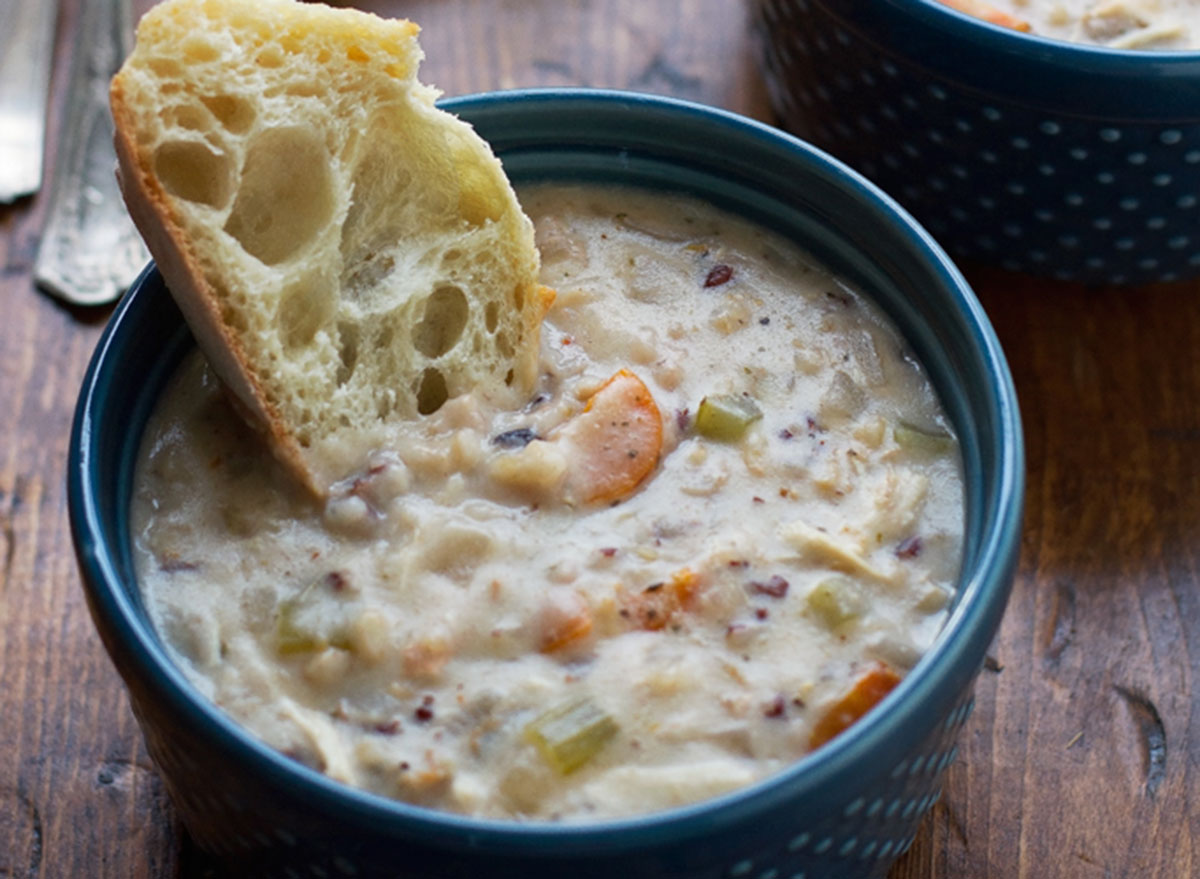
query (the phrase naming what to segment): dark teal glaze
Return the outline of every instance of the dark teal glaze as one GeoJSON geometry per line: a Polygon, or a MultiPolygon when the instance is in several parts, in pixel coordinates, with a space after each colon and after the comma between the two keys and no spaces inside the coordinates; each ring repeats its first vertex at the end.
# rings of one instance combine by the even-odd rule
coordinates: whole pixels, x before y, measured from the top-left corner
{"type": "Polygon", "coordinates": [[[984,23],[933,0],[752,0],[752,16],[773,106],[787,127],[850,164],[900,200],[954,256],[1064,280],[1127,284],[1175,280],[1200,275],[1200,51],[1123,51],[1045,39],[984,23]]]}
{"type": "Polygon", "coordinates": [[[132,466],[149,408],[191,340],[155,269],[148,269],[117,310],[98,347],[81,391],[71,442],[69,484],[71,523],[89,605],[106,646],[131,693],[132,703],[173,800],[195,839],[234,869],[253,875],[307,874],[314,865],[329,875],[472,877],[576,876],[580,877],[879,876],[910,841],[921,816],[936,799],[941,772],[953,758],[952,739],[969,712],[970,689],[1007,600],[1016,561],[1023,487],[1023,452],[1016,400],[1002,353],[981,308],[957,270],[902,210],[862,178],[799,141],[743,118],[691,104],[625,93],[560,90],[492,94],[444,101],[491,142],[514,180],[582,179],[684,190],[754,218],[798,239],[835,269],[864,285],[898,324],[932,376],[963,441],[968,499],[967,558],[954,610],[939,643],[875,713],[822,750],[768,781],[707,803],[656,815],[584,826],[500,823],[435,813],[344,788],[262,746],[197,695],[169,661],[144,613],[131,569],[128,518],[132,466]]]}

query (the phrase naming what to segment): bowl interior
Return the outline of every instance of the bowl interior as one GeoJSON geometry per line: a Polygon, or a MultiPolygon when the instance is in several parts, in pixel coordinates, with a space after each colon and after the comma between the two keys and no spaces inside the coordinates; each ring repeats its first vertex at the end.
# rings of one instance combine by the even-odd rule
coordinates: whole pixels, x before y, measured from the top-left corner
{"type": "MultiPolygon", "coordinates": [[[[801,243],[819,260],[872,295],[897,325],[927,369],[962,442],[968,513],[964,563],[954,610],[939,642],[886,701],[894,710],[876,712],[838,739],[775,778],[707,804],[621,822],[621,845],[635,845],[637,833],[714,808],[734,813],[794,800],[798,789],[816,791],[828,784],[849,783],[862,772],[861,760],[897,761],[930,727],[921,717],[930,704],[948,705],[962,696],[978,668],[1006,601],[1016,549],[1023,481],[1023,456],[1015,396],[1003,355],[977,300],[942,252],[893,202],[858,175],[795,139],[740,117],[677,101],[623,93],[559,90],[491,94],[445,101],[442,105],[466,118],[492,144],[515,183],[555,180],[589,181],[682,191],[749,217],[801,243]]],[[[174,368],[193,343],[156,270],[150,266],[118,309],[93,357],[77,410],[68,472],[72,525],[89,602],[108,651],[150,678],[159,698],[170,700],[225,740],[230,748],[310,796],[339,799],[340,807],[423,820],[428,833],[458,827],[479,834],[512,832],[512,825],[440,815],[435,823],[419,809],[341,787],[285,760],[246,735],[195,693],[172,665],[148,620],[134,576],[128,516],[139,439],[154,402],[174,368]]],[[[555,837],[596,836],[593,828],[555,828],[555,837]]],[[[536,825],[516,832],[537,835],[536,825]]]]}

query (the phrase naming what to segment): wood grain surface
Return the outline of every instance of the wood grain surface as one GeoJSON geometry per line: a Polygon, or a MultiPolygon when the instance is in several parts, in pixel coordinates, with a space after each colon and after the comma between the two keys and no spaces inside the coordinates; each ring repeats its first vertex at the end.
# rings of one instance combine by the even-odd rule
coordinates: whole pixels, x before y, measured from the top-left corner
{"type": "MultiPolygon", "coordinates": [[[[948,773],[946,790],[911,850],[893,869],[891,879],[1184,879],[1200,875],[1200,707],[1191,694],[1200,666],[1200,282],[1127,289],[1086,289],[966,266],[1009,355],[1022,405],[1030,463],[1023,559],[1009,612],[977,688],[977,710],[963,732],[960,758],[948,773]]],[[[34,290],[31,275],[44,201],[34,196],[0,212],[0,877],[162,877],[219,875],[186,840],[150,764],[120,683],[94,632],[81,594],[67,526],[64,479],[70,421],[78,385],[109,310],[80,311],[62,307],[34,290]]],[[[734,0],[381,0],[360,5],[422,23],[426,79],[450,94],[519,86],[573,84],[622,87],[678,95],[770,120],[740,4],[734,0]]],[[[61,122],[68,53],[81,0],[62,0],[49,122],[52,140],[61,122]]]]}

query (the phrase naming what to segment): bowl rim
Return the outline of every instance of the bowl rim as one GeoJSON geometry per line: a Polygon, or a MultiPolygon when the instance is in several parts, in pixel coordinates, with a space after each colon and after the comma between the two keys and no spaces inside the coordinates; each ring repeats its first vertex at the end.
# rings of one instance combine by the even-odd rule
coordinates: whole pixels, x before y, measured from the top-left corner
{"type": "Polygon", "coordinates": [[[938,23],[956,36],[977,42],[982,46],[1004,51],[1021,50],[1040,57],[1059,54],[1063,63],[1089,66],[1098,64],[1110,69],[1133,74],[1143,74],[1148,62],[1169,69],[1200,63],[1200,49],[1124,49],[1088,43],[1076,42],[1038,34],[1024,32],[991,23],[954,8],[939,0],[884,0],[892,5],[910,7],[913,14],[928,23],[938,23]]]}
{"type": "Polygon", "coordinates": [[[1024,491],[1024,447],[1015,390],[1003,352],[983,308],[959,271],[925,230],[896,202],[856,172],[820,150],[780,130],[732,112],[681,99],[621,90],[571,87],[494,91],[446,98],[438,105],[452,112],[479,111],[512,102],[534,104],[547,111],[566,102],[630,105],[653,113],[699,117],[746,137],[785,145],[802,162],[817,165],[853,195],[885,211],[942,284],[971,328],[972,343],[988,367],[987,377],[995,405],[995,434],[1000,454],[993,464],[996,495],[982,515],[993,524],[982,534],[972,570],[959,575],[961,598],[932,646],[880,706],[836,739],[770,776],[741,789],[683,807],[613,819],[574,823],[478,818],[419,807],[342,784],[283,756],[232,720],[191,685],[166,654],[150,624],[127,597],[112,554],[101,539],[104,529],[97,501],[93,441],[107,371],[118,356],[115,344],[148,301],[143,291],[159,277],[151,262],[109,321],[87,369],[73,422],[67,470],[70,525],[89,606],[107,645],[110,636],[143,672],[140,679],[184,722],[204,727],[228,757],[254,765],[256,772],[290,794],[322,810],[334,809],[359,825],[390,833],[419,835],[424,842],[446,846],[489,846],[492,850],[560,855],[634,850],[665,836],[699,838],[724,822],[754,820],[797,796],[798,790],[817,791],[831,778],[848,773],[887,743],[891,731],[910,722],[938,692],[960,692],[977,671],[981,648],[972,644],[982,631],[993,632],[1007,601],[1019,545],[1024,491]]]}

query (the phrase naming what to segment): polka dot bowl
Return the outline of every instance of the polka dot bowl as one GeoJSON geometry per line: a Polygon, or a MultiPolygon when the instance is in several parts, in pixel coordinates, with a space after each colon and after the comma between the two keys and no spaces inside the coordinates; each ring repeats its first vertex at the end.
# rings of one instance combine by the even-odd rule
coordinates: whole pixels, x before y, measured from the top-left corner
{"type": "Polygon", "coordinates": [[[1125,285],[1200,276],[1200,52],[1121,51],[1050,40],[983,23],[932,0],[751,0],[754,28],[771,100],[782,124],[855,167],[902,202],[954,256],[1064,280],[1125,285]]]}
{"type": "Polygon", "coordinates": [[[146,743],[178,814],[197,844],[220,862],[219,875],[286,877],[414,877],[508,879],[532,876],[645,879],[849,879],[880,876],[913,839],[921,818],[937,800],[958,732],[971,711],[971,689],[1008,597],[1017,553],[1023,484],[1023,452],[1015,396],[1005,361],[980,305],[948,258],[894,202],[858,175],[811,147],[773,128],[695,104],[624,93],[558,90],[500,93],[444,102],[490,140],[514,181],[590,180],[686,191],[765,223],[798,240],[826,264],[874,295],[927,368],[962,443],[967,514],[964,561],[951,614],[935,645],[877,709],[827,745],[767,781],[691,807],[615,821],[573,824],[499,822],[439,813],[347,788],[264,746],[203,697],[172,662],[149,621],[133,571],[129,510],[133,467],[146,418],[172,371],[194,344],[155,268],[149,268],[118,307],[93,357],[77,407],[69,460],[69,508],[84,588],[98,631],[125,683],[146,743]]]}

